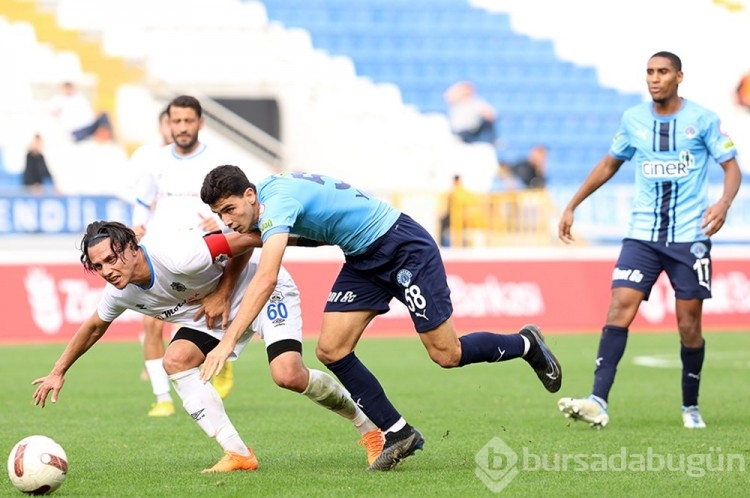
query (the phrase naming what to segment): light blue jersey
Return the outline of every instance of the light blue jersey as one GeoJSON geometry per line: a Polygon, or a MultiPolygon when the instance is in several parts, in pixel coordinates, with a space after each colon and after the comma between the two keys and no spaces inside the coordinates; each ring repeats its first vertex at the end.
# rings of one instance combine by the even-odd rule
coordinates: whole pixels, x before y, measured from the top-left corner
{"type": "Polygon", "coordinates": [[[635,166],[635,198],[627,238],[664,243],[679,242],[689,242],[707,239],[701,228],[703,215],[708,207],[708,169],[710,157],[720,164],[736,156],[736,149],[730,138],[721,131],[719,118],[715,113],[683,98],[683,105],[677,113],[667,116],[654,114],[652,101],[632,107],[623,113],[619,130],[614,138],[609,152],[615,159],[632,160],[635,166]]]}
{"type": "Polygon", "coordinates": [[[257,187],[257,197],[260,204],[260,212],[258,224],[264,243],[271,234],[286,232],[341,247],[345,255],[355,255],[363,253],[372,243],[392,227],[401,213],[390,205],[340,180],[322,175],[302,173],[282,173],[270,177],[260,182],[257,187]]]}

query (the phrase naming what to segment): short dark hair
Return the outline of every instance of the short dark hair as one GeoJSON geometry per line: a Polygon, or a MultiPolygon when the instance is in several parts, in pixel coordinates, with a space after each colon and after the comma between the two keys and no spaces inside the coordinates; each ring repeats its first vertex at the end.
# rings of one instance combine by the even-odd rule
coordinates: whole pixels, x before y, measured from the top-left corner
{"type": "Polygon", "coordinates": [[[105,240],[110,239],[110,249],[120,258],[127,247],[138,247],[138,242],[134,231],[121,223],[112,221],[94,221],[89,224],[81,241],[81,253],[80,260],[86,271],[94,273],[95,269],[89,257],[88,252],[89,248],[94,246],[105,240]]]}
{"type": "Polygon", "coordinates": [[[667,51],[659,51],[651,56],[651,58],[657,57],[661,57],[669,59],[673,66],[678,72],[682,70],[682,63],[680,58],[675,54],[671,52],[667,51]]]}
{"type": "Polygon", "coordinates": [[[231,196],[243,196],[246,190],[250,188],[256,191],[255,185],[249,181],[246,175],[238,166],[230,165],[222,165],[216,167],[208,173],[204,179],[200,194],[202,202],[208,205],[212,205],[221,200],[231,196]]]}
{"type": "Polygon", "coordinates": [[[171,107],[191,108],[194,110],[199,118],[202,117],[202,108],[200,102],[195,97],[187,95],[181,95],[174,98],[168,105],[166,109],[167,114],[171,114],[171,107]]]}

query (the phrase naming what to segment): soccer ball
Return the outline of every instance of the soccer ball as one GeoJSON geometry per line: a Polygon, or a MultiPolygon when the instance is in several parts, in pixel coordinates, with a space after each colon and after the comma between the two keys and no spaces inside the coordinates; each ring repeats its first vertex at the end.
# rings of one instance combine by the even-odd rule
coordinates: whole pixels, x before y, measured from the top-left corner
{"type": "Polygon", "coordinates": [[[8,460],[8,474],[13,485],[22,492],[34,495],[39,495],[51,493],[60,487],[66,477],[68,468],[68,462],[66,454],[62,447],[51,438],[40,435],[33,435],[23,439],[16,444],[11,451],[8,460]]]}

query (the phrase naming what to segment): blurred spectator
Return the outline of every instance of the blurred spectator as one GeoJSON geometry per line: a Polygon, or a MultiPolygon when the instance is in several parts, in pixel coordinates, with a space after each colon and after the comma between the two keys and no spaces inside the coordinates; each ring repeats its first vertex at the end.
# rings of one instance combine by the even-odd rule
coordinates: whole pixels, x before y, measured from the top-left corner
{"type": "Polygon", "coordinates": [[[476,95],[475,86],[469,81],[460,81],[449,87],[444,94],[444,98],[448,106],[448,116],[452,131],[466,143],[486,142],[494,145],[497,138],[495,127],[497,116],[496,110],[488,103],[476,95]]]}
{"type": "Polygon", "coordinates": [[[514,173],[511,165],[503,161],[499,161],[495,176],[492,178],[492,182],[490,188],[490,192],[495,193],[516,190],[522,187],[521,181],[514,173]]]}
{"type": "Polygon", "coordinates": [[[26,156],[25,169],[23,173],[23,186],[28,189],[33,193],[39,195],[43,193],[45,184],[54,186],[54,181],[48,168],[42,151],[43,147],[42,139],[40,135],[36,133],[30,145],[26,156]]]}
{"type": "Polygon", "coordinates": [[[451,212],[458,204],[458,202],[470,196],[470,194],[465,188],[459,175],[454,175],[451,190],[447,196],[447,204],[445,213],[441,219],[440,226],[440,242],[443,247],[447,247],[451,246],[451,212]]]}
{"type": "Polygon", "coordinates": [[[520,181],[523,187],[528,188],[544,188],[546,184],[546,174],[547,148],[543,145],[535,145],[530,150],[527,157],[513,165],[512,169],[514,174],[520,181]]]}
{"type": "Polygon", "coordinates": [[[747,72],[741,79],[736,90],[736,103],[746,109],[750,111],[750,72],[747,72]]]}
{"type": "Polygon", "coordinates": [[[112,129],[107,113],[101,113],[97,116],[87,98],[77,90],[72,82],[64,82],[59,94],[52,98],[50,104],[51,112],[58,120],[63,129],[71,133],[75,141],[79,142],[93,136],[98,141],[112,141],[112,129]]]}

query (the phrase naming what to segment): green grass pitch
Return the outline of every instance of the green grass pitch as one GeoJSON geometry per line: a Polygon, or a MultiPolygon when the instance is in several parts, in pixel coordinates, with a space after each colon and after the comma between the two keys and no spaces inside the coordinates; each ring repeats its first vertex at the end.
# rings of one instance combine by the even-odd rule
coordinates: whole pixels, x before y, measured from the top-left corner
{"type": "MultiPolygon", "coordinates": [[[[73,497],[209,497],[496,496],[524,496],[748,496],[750,441],[748,382],[750,370],[750,334],[708,332],[700,404],[708,428],[690,431],[681,427],[679,341],[676,334],[632,334],[610,400],[610,426],[600,431],[564,419],[555,406],[559,396],[584,396],[590,391],[598,335],[551,335],[546,338],[563,365],[564,385],[559,394],[548,394],[523,360],[443,370],[431,362],[418,339],[362,339],[357,354],[379,378],[394,405],[425,435],[425,448],[389,473],[367,473],[364,449],[356,445],[359,435],[348,422],[271,382],[261,341],[254,341],[236,364],[236,387],[226,401],[227,411],[239,431],[261,461],[259,472],[204,476],[198,472],[220,458],[221,451],[180,408],[173,417],[156,419],[145,416],[152,401],[149,384],[138,379],[142,366],[140,345],[133,343],[98,343],[69,371],[59,402],[44,409],[33,406],[31,380],[49,372],[63,345],[0,347],[3,383],[0,393],[0,446],[7,454],[18,439],[37,432],[54,438],[65,447],[70,463],[68,479],[54,495],[73,497]],[[496,446],[498,437],[518,459],[496,446]]],[[[0,487],[0,496],[21,496],[5,476],[0,487]]],[[[314,342],[305,343],[307,365],[321,368],[314,356],[314,342]]]]}

